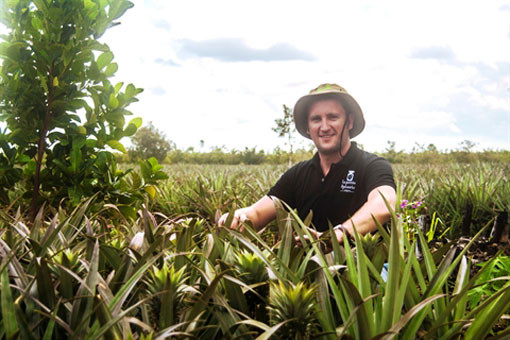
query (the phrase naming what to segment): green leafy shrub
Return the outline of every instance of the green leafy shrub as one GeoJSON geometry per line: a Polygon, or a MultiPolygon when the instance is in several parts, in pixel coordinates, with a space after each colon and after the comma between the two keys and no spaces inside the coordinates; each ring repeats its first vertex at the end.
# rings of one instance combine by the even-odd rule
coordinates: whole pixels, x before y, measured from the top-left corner
{"type": "MultiPolygon", "coordinates": [[[[10,32],[3,36],[0,52],[2,60],[0,91],[0,121],[6,122],[6,129],[1,131],[0,144],[1,150],[0,165],[6,187],[11,188],[20,180],[24,198],[31,201],[30,215],[33,220],[43,200],[55,206],[63,200],[74,206],[82,199],[104,189],[102,179],[110,175],[116,166],[109,150],[113,149],[126,152],[120,141],[123,137],[133,135],[142,123],[139,117],[126,122],[126,116],[131,115],[127,108],[142,90],[129,83],[125,88],[123,83],[112,84],[109,80],[119,68],[108,46],[98,40],[108,28],[119,24],[115,21],[134,5],[127,0],[89,1],[74,0],[36,1],[3,1],[0,19],[10,32]]],[[[5,193],[0,193],[0,199],[7,200],[5,193]]]]}

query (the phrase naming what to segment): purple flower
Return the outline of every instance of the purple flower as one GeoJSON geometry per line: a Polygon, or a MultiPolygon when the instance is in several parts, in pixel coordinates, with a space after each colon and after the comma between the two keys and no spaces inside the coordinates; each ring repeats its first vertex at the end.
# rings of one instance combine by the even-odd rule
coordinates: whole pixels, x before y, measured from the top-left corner
{"type": "Polygon", "coordinates": [[[400,205],[401,209],[403,209],[407,206],[408,202],[408,200],[403,200],[400,205]]]}

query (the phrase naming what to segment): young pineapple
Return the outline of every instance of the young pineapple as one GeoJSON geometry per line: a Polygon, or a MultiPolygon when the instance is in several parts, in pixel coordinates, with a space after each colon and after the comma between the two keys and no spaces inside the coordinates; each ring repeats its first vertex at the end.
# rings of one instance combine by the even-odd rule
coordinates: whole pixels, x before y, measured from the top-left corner
{"type": "Polygon", "coordinates": [[[149,273],[149,279],[146,281],[148,293],[155,296],[150,303],[151,311],[150,315],[152,324],[157,325],[156,329],[163,329],[177,323],[179,309],[182,309],[182,302],[185,292],[188,287],[186,282],[188,278],[185,266],[176,272],[173,265],[168,265],[166,260],[161,269],[154,267],[149,273]]]}
{"type": "Polygon", "coordinates": [[[294,286],[280,282],[271,285],[270,299],[268,309],[269,309],[271,325],[276,325],[285,321],[289,321],[281,326],[277,334],[279,339],[307,340],[315,338],[318,332],[318,327],[319,323],[316,317],[317,303],[315,297],[315,286],[307,287],[305,283],[300,282],[294,286]]]}
{"type": "Polygon", "coordinates": [[[266,299],[269,293],[269,290],[267,282],[269,278],[266,266],[263,260],[256,254],[245,251],[241,251],[236,257],[235,267],[240,279],[247,284],[254,287],[253,288],[256,293],[248,290],[245,294],[247,303],[249,307],[251,316],[252,317],[259,321],[266,322],[268,318],[266,309],[265,307],[267,302],[262,299],[266,299]]]}
{"type": "Polygon", "coordinates": [[[266,266],[263,260],[257,255],[244,250],[237,255],[235,265],[236,269],[239,274],[241,279],[248,284],[254,284],[267,281],[268,279],[268,274],[266,266]]]}

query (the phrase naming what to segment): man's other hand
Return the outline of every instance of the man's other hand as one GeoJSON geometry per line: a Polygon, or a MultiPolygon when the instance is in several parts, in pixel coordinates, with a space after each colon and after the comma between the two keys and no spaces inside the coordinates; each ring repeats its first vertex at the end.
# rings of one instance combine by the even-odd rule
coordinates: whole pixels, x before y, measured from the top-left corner
{"type": "MultiPolygon", "coordinates": [[[[246,214],[246,213],[239,211],[235,211],[230,226],[230,228],[234,229],[238,229],[241,223],[246,221],[249,220],[246,214]]],[[[226,213],[222,215],[218,221],[218,225],[220,226],[224,226],[224,225],[227,221],[229,214],[230,213],[226,213]]],[[[243,228],[241,225],[241,230],[242,232],[243,228]]]]}

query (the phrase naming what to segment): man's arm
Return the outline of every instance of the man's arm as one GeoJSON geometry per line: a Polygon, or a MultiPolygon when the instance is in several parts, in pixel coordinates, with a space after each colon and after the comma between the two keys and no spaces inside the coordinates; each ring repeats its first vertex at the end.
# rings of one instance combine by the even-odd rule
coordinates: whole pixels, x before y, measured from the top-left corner
{"type": "MultiPolygon", "coordinates": [[[[390,214],[382,197],[381,194],[384,196],[390,207],[394,207],[396,200],[396,193],[393,187],[385,185],[386,186],[380,186],[374,189],[369,193],[367,201],[350,219],[342,223],[347,232],[353,235],[353,223],[356,228],[357,232],[361,234],[365,234],[377,230],[376,223],[373,221],[372,214],[376,220],[382,224],[389,220],[390,214]]],[[[339,242],[343,242],[343,233],[341,229],[335,230],[339,242]]]]}
{"type": "MultiPolygon", "coordinates": [[[[239,227],[239,223],[248,220],[252,222],[253,226],[257,229],[261,228],[271,221],[276,217],[276,208],[272,200],[269,196],[265,196],[252,205],[248,207],[239,209],[235,211],[230,227],[236,229],[239,227]]],[[[222,215],[218,221],[218,225],[222,226],[227,221],[228,213],[222,215]]]]}

